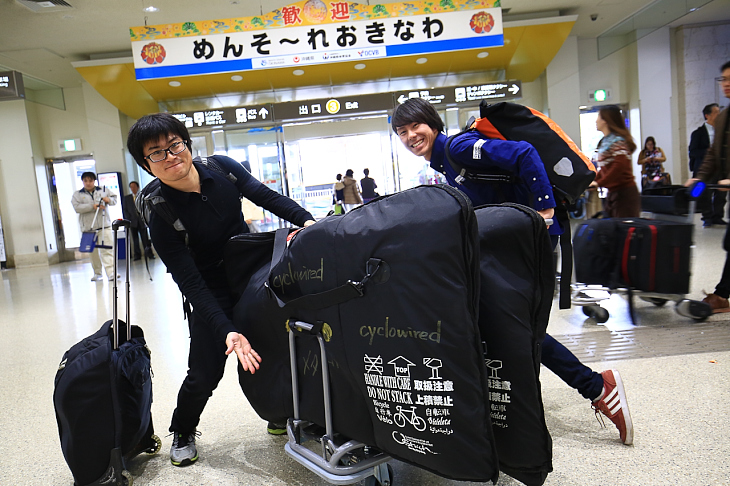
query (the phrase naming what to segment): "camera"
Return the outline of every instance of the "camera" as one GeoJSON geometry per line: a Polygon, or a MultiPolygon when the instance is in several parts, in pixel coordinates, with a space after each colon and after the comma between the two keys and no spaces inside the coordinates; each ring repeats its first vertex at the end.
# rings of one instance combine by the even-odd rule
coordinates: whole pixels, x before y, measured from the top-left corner
{"type": "Polygon", "coordinates": [[[590,17],[592,21],[596,21],[598,18],[598,14],[591,14],[590,17]]]}

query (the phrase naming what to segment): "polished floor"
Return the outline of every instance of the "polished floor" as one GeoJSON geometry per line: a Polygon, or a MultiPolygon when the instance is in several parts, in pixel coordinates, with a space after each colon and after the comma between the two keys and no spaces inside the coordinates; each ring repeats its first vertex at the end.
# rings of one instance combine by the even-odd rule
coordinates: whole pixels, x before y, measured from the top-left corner
{"type": "MultiPolygon", "coordinates": [[[[547,424],[553,438],[554,468],[545,485],[729,485],[730,477],[730,313],[715,315],[701,324],[676,314],[671,303],[663,307],[637,300],[636,324],[630,322],[625,296],[613,295],[604,303],[611,316],[603,326],[584,315],[578,306],[568,310],[553,309],[549,331],[597,371],[609,368],[621,370],[635,426],[634,446],[623,446],[613,425],[601,429],[587,401],[544,368],[541,377],[547,424]]],[[[61,356],[72,345],[95,330],[112,315],[110,282],[92,282],[89,262],[74,262],[46,267],[3,270],[0,277],[0,485],[73,485],[73,480],[61,453],[52,402],[53,381],[61,356]]],[[[226,376],[203,414],[198,442],[201,459],[192,467],[174,468],[167,457],[172,438],[165,436],[178,389],[186,370],[188,335],[182,316],[180,294],[159,260],[151,262],[151,281],[142,262],[134,262],[131,269],[132,295],[131,321],[144,327],[152,353],[154,393],[153,416],[164,447],[158,455],[137,457],[130,466],[136,485],[321,485],[328,484],[284,454],[285,438],[266,435],[264,422],[255,415],[238,387],[233,358],[229,359],[226,376]]],[[[702,290],[713,291],[726,255],[721,249],[723,227],[704,229],[696,225],[691,298],[702,299],[702,290]]],[[[453,485],[457,484],[401,462],[392,461],[396,485],[453,485]]],[[[503,474],[497,483],[504,486],[521,484],[503,474]]]]}

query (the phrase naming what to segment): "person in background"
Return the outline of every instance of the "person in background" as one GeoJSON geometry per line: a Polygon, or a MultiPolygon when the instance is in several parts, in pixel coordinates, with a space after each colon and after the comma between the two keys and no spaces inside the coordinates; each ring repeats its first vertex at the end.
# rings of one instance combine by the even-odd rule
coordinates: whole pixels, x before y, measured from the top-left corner
{"type": "MultiPolygon", "coordinates": [[[[703,162],[697,173],[698,179],[690,179],[684,185],[691,185],[699,179],[707,184],[718,179],[720,185],[730,185],[730,107],[726,107],[715,117],[715,134],[712,146],[707,151],[703,162]]],[[[723,241],[723,248],[727,253],[720,281],[717,285],[714,292],[707,295],[703,300],[712,308],[713,312],[730,312],[730,304],[727,299],[730,295],[730,225],[728,225],[723,241]]],[[[720,82],[723,93],[730,100],[730,60],[720,68],[721,73],[720,82]]]]}
{"type": "MultiPolygon", "coordinates": [[[[718,103],[712,103],[705,106],[702,111],[705,121],[702,125],[692,132],[688,149],[689,153],[689,166],[693,178],[698,177],[698,173],[707,151],[713,144],[715,133],[715,122],[720,111],[718,103]]],[[[728,224],[723,219],[727,196],[726,192],[712,189],[708,189],[702,196],[705,208],[702,212],[703,228],[710,228],[713,224],[722,225],[728,224]]]]}
{"type": "Polygon", "coordinates": [[[135,202],[139,188],[139,184],[135,181],[131,181],[129,185],[131,193],[123,197],[122,203],[123,217],[130,222],[130,232],[133,245],[133,257],[135,261],[142,259],[139,240],[141,238],[145,254],[148,259],[155,259],[149,240],[147,227],[138,212],[135,206],[135,202]]]}
{"type": "Polygon", "coordinates": [[[631,154],[636,150],[636,145],[629,131],[625,126],[623,117],[620,110],[617,106],[604,106],[599,111],[596,121],[596,129],[605,135],[598,144],[596,161],[599,167],[595,180],[591,183],[591,187],[601,186],[609,189],[604,208],[607,217],[639,217],[640,211],[640,195],[634,178],[631,159],[631,154]]]}
{"type": "Polygon", "coordinates": [[[102,281],[102,263],[109,280],[114,280],[114,256],[111,248],[102,248],[98,245],[110,246],[113,240],[110,217],[106,208],[117,204],[117,196],[107,189],[96,186],[96,174],[92,172],[84,172],[81,177],[83,184],[83,188],[73,194],[71,202],[74,209],[79,215],[79,226],[81,232],[97,231],[97,236],[97,246],[91,254],[91,261],[94,274],[90,281],[102,281]]]}
{"type": "MultiPolygon", "coordinates": [[[[494,203],[513,202],[533,207],[544,219],[553,218],[555,204],[551,186],[543,164],[534,147],[528,143],[490,139],[476,131],[469,131],[454,139],[450,146],[450,153],[456,161],[466,167],[499,169],[518,175],[519,181],[513,184],[505,183],[498,189],[492,184],[466,180],[460,185],[455,182],[456,173],[446,159],[445,148],[447,137],[444,132],[444,123],[435,108],[428,102],[419,98],[412,98],[397,107],[391,119],[391,127],[409,152],[430,162],[430,166],[438,172],[444,173],[449,184],[458,188],[470,198],[474,206],[494,203]]],[[[633,443],[633,427],[623,384],[618,370],[608,370],[598,373],[585,366],[574,354],[550,335],[546,333],[541,356],[542,363],[588,400],[596,413],[602,413],[612,421],[619,431],[622,442],[628,446],[633,443]]],[[[551,234],[553,249],[558,242],[557,235],[551,234]]]]}
{"type": "Polygon", "coordinates": [[[647,137],[643,148],[639,155],[637,163],[642,166],[642,188],[646,188],[648,184],[654,184],[671,185],[671,180],[666,179],[670,176],[665,173],[662,162],[666,161],[666,157],[662,149],[656,146],[656,142],[653,136],[647,137]]]}
{"type": "Polygon", "coordinates": [[[365,168],[363,171],[365,177],[360,180],[361,194],[365,204],[379,195],[375,191],[377,185],[373,179],[369,177],[369,169],[365,168]]]}
{"type": "Polygon", "coordinates": [[[343,202],[344,198],[344,192],[345,186],[342,180],[342,174],[336,174],[336,182],[333,187],[333,202],[334,214],[344,214],[343,202]]]}
{"type": "Polygon", "coordinates": [[[352,169],[348,169],[345,174],[345,177],[341,180],[344,185],[343,194],[343,201],[344,211],[348,212],[363,203],[356,180],[353,177],[354,173],[352,169]]]}
{"type": "MultiPolygon", "coordinates": [[[[159,194],[186,230],[185,238],[181,237],[180,231],[152,208],[144,208],[145,215],[149,214],[150,235],[156,251],[192,309],[188,317],[190,339],[187,375],[182,384],[169,430],[174,435],[169,457],[174,466],[186,466],[198,460],[196,444],[197,428],[203,410],[223,376],[227,356],[235,351],[244,371],[256,372],[262,359],[244,336],[238,332],[231,321],[234,304],[222,262],[224,246],[231,237],[247,231],[239,197],[244,196],[255,204],[296,225],[307,226],[314,224],[313,216],[290,199],[275,192],[254,178],[241,164],[225,156],[216,156],[215,161],[225,172],[209,169],[200,159],[192,157],[192,141],[185,125],[167,112],[143,116],[130,129],[126,146],[138,165],[161,182],[159,194]]],[[[267,432],[277,435],[286,433],[285,424],[269,422],[267,432]]]]}

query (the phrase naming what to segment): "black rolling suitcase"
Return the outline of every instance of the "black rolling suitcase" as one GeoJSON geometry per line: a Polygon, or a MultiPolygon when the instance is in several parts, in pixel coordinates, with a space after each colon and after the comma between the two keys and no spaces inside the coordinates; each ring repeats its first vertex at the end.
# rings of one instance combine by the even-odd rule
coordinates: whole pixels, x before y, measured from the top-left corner
{"type": "Polygon", "coordinates": [[[680,223],[658,220],[630,219],[617,221],[619,283],[623,286],[646,292],[683,295],[689,293],[690,273],[690,249],[692,242],[693,225],[688,223],[680,223]]]}
{"type": "Polygon", "coordinates": [[[143,452],[154,453],[160,450],[161,441],[154,433],[151,415],[152,391],[150,353],[141,328],[129,325],[129,263],[131,254],[127,245],[127,271],[126,286],[127,322],[119,320],[117,312],[117,234],[119,226],[129,227],[129,221],[118,220],[113,223],[115,264],[113,319],[104,323],[100,330],[73,346],[64,354],[56,374],[53,399],[63,454],[74,478],[74,485],[131,485],[131,476],[126,469],[126,461],[143,452]]]}

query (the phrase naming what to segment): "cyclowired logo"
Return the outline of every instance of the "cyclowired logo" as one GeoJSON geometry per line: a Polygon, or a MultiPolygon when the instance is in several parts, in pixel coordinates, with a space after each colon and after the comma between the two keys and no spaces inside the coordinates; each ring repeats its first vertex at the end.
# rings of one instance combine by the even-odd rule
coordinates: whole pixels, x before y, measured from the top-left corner
{"type": "Polygon", "coordinates": [[[148,64],[153,65],[162,63],[166,57],[166,52],[163,46],[157,43],[153,42],[144,46],[141,51],[141,56],[144,61],[148,64]]]}

